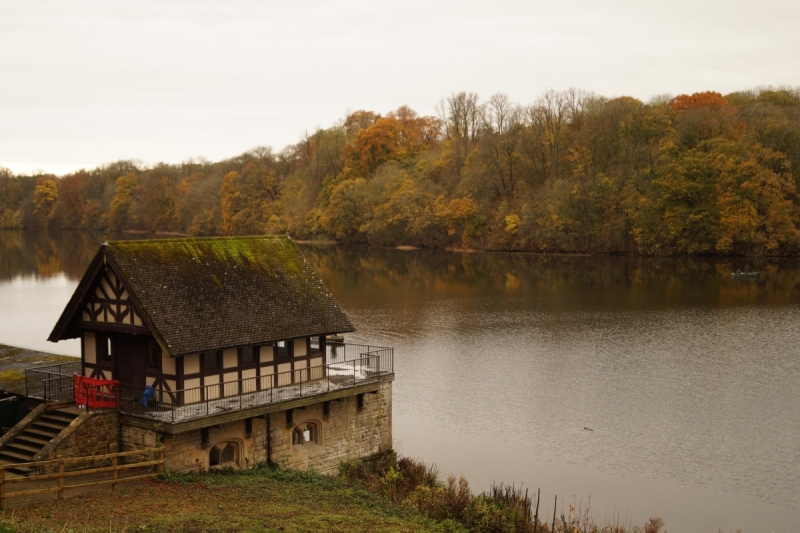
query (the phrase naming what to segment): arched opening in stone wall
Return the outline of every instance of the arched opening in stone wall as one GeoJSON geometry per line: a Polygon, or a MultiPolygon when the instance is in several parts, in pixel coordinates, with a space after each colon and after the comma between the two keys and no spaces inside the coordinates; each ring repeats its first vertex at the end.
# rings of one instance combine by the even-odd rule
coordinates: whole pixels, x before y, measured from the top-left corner
{"type": "Polygon", "coordinates": [[[302,445],[310,443],[320,444],[319,424],[315,422],[305,422],[293,428],[292,435],[292,445],[302,445]]]}
{"type": "Polygon", "coordinates": [[[239,460],[239,444],[235,442],[230,441],[220,443],[212,447],[209,452],[209,467],[220,466],[238,466],[239,460]]]}

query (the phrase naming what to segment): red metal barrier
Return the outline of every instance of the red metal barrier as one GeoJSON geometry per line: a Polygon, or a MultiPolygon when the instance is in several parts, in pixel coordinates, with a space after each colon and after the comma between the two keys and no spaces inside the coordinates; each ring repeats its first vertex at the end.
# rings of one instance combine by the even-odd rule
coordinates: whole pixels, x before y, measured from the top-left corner
{"type": "Polygon", "coordinates": [[[91,409],[100,408],[118,408],[120,393],[118,380],[104,380],[82,376],[74,374],[74,393],[75,401],[78,406],[87,406],[91,409]]]}

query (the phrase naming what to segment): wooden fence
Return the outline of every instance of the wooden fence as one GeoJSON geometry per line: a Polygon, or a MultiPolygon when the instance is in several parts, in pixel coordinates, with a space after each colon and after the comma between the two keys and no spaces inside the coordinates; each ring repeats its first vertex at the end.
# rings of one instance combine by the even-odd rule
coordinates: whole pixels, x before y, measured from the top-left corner
{"type": "Polygon", "coordinates": [[[49,496],[55,495],[59,499],[63,499],[66,492],[70,495],[81,493],[90,492],[98,487],[110,485],[113,491],[118,484],[159,476],[164,471],[164,446],[160,447],[84,457],[59,459],[0,466],[0,509],[7,509],[9,499],[28,498],[22,504],[41,499],[42,495],[49,496]],[[31,473],[27,475],[18,475],[11,471],[20,469],[30,469],[31,473]],[[138,456],[144,456],[144,460],[130,460],[138,456]],[[146,473],[142,474],[141,469],[146,469],[146,473]]]}

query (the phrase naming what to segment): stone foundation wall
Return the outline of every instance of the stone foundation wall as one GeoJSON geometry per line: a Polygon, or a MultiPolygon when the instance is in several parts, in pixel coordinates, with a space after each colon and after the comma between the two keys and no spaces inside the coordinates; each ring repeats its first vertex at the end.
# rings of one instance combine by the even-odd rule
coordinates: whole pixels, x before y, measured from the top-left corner
{"type": "Polygon", "coordinates": [[[209,428],[209,443],[203,446],[201,429],[173,436],[158,434],[154,431],[132,426],[122,425],[122,445],[124,451],[158,446],[160,441],[165,447],[165,469],[177,472],[194,470],[205,471],[210,468],[209,454],[214,445],[221,449],[229,442],[235,445],[237,452],[234,464],[224,465],[242,468],[248,468],[267,461],[266,419],[255,417],[252,421],[252,434],[247,435],[245,419],[209,428]]]}
{"type": "Polygon", "coordinates": [[[341,461],[362,458],[372,454],[390,449],[392,445],[391,420],[391,382],[383,384],[377,394],[364,394],[364,407],[359,410],[357,396],[349,397],[330,403],[330,413],[328,417],[324,416],[322,403],[308,406],[304,409],[294,409],[293,414],[294,428],[287,427],[285,411],[271,414],[270,426],[271,430],[272,460],[285,467],[301,469],[312,468],[321,473],[336,473],[341,461]],[[295,426],[302,429],[310,423],[318,428],[317,442],[293,445],[292,434],[295,426]]]}
{"type": "Polygon", "coordinates": [[[122,424],[120,440],[122,448],[120,451],[129,451],[155,447],[159,445],[159,436],[157,432],[152,430],[122,424]]]}
{"type": "Polygon", "coordinates": [[[246,420],[241,420],[209,428],[209,441],[207,445],[202,444],[202,430],[195,430],[175,436],[160,435],[155,431],[122,424],[120,440],[123,451],[153,447],[163,443],[165,447],[165,469],[178,472],[192,470],[207,471],[210,467],[210,452],[215,446],[220,451],[230,442],[236,450],[235,462],[221,465],[242,468],[253,467],[270,459],[285,467],[303,469],[313,468],[322,473],[336,473],[341,460],[356,459],[390,449],[392,445],[391,420],[392,415],[391,382],[387,382],[374,394],[364,394],[364,406],[359,410],[357,395],[330,402],[330,414],[325,417],[323,402],[293,410],[293,426],[288,428],[286,411],[272,413],[262,418],[252,418],[252,434],[246,434],[246,420]],[[292,444],[292,433],[296,427],[302,429],[311,424],[315,429],[315,442],[292,444]]]}
{"type": "Polygon", "coordinates": [[[81,414],[50,443],[34,456],[35,461],[67,458],[84,457],[95,455],[102,455],[118,451],[118,443],[120,435],[119,413],[115,410],[89,412],[81,414]]]}

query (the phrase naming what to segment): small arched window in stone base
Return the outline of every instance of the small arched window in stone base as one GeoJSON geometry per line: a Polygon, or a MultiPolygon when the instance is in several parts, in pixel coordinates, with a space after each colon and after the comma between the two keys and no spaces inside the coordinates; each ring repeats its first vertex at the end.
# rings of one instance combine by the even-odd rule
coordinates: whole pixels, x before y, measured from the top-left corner
{"type": "Polygon", "coordinates": [[[314,422],[307,422],[295,427],[292,432],[292,445],[301,445],[309,443],[314,443],[319,444],[319,430],[318,425],[314,422]]]}
{"type": "Polygon", "coordinates": [[[209,454],[209,466],[236,466],[238,463],[238,444],[234,442],[224,442],[211,447],[209,454]]]}

